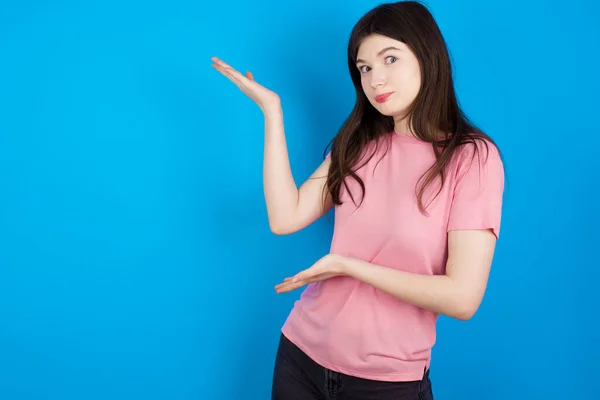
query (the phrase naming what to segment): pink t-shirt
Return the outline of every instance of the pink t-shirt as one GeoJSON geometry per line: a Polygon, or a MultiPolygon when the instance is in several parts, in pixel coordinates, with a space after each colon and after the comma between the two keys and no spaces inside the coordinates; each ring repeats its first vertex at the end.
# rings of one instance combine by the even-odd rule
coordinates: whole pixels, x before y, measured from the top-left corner
{"type": "MultiPolygon", "coordinates": [[[[481,141],[479,157],[472,158],[474,147],[472,143],[464,146],[449,166],[444,188],[427,210],[429,217],[419,212],[415,189],[417,181],[435,160],[432,146],[413,137],[393,132],[382,141],[370,161],[357,172],[365,183],[366,191],[363,203],[357,209],[346,191],[342,192],[342,205],[336,207],[331,252],[362,259],[374,264],[425,275],[444,274],[447,257],[447,231],[461,229],[490,229],[499,234],[504,183],[504,169],[497,149],[489,143],[489,154],[481,141]]],[[[431,351],[436,339],[436,313],[404,302],[354,278],[344,276],[310,284],[295,304],[281,332],[317,363],[329,369],[353,376],[380,381],[404,381],[421,379],[425,368],[430,364],[431,351]]],[[[346,180],[358,205],[362,196],[359,185],[351,178],[346,180]]],[[[435,194],[438,188],[435,181],[427,193],[435,194]]],[[[425,196],[425,205],[432,196],[425,196]]],[[[373,142],[368,151],[375,149],[373,142]]]]}

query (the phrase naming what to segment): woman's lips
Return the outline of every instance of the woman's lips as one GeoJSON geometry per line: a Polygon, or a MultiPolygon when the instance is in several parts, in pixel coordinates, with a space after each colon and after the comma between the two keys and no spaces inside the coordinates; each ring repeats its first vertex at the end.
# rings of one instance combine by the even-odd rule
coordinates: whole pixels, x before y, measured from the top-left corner
{"type": "Polygon", "coordinates": [[[386,101],[394,92],[390,92],[386,93],[376,96],[375,99],[378,103],[382,103],[386,101]]]}

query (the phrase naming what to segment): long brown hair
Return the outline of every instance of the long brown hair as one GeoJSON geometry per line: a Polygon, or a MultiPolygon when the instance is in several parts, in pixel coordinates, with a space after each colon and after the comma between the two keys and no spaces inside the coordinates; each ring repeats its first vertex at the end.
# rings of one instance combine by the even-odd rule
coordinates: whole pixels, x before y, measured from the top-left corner
{"type": "MultiPolygon", "coordinates": [[[[380,5],[365,14],[353,28],[348,45],[348,65],[356,93],[356,102],[351,113],[330,143],[331,159],[326,185],[334,204],[341,205],[340,194],[343,185],[349,191],[345,178],[350,177],[356,180],[365,195],[365,184],[355,172],[369,142],[394,132],[394,117],[381,115],[369,102],[362,88],[360,72],[356,66],[357,53],[362,40],[372,34],[379,34],[403,42],[413,51],[421,67],[422,85],[408,113],[408,123],[417,139],[431,143],[437,161],[422,175],[416,193],[420,211],[426,214],[423,198],[425,190],[439,177],[441,181],[436,197],[442,189],[446,176],[446,168],[459,148],[466,143],[474,143],[475,149],[474,156],[478,151],[477,143],[484,143],[487,149],[488,142],[495,145],[491,138],[472,124],[462,111],[457,100],[453,82],[451,61],[444,38],[432,15],[426,7],[414,0],[380,5]]],[[[349,193],[354,202],[354,196],[349,193]]]]}

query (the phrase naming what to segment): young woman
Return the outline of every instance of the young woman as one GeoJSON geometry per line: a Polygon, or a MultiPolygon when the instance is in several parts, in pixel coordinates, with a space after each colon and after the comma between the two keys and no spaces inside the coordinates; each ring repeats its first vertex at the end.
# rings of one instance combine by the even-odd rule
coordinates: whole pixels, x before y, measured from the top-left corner
{"type": "Polygon", "coordinates": [[[213,66],[232,81],[259,105],[265,116],[264,189],[270,227],[275,234],[290,234],[306,227],[335,206],[335,223],[330,253],[305,270],[275,286],[278,294],[307,286],[283,327],[273,376],[273,399],[433,399],[429,372],[431,352],[436,336],[436,321],[439,313],[462,320],[470,319],[479,307],[485,290],[499,232],[504,184],[504,170],[499,151],[491,139],[469,122],[457,104],[448,52],[441,32],[428,9],[416,2],[401,2],[377,6],[361,18],[352,31],[348,48],[349,72],[356,89],[356,105],[334,139],[325,160],[299,189],[292,178],[287,151],[279,96],[255,82],[251,73],[241,74],[215,57],[213,66]]]}

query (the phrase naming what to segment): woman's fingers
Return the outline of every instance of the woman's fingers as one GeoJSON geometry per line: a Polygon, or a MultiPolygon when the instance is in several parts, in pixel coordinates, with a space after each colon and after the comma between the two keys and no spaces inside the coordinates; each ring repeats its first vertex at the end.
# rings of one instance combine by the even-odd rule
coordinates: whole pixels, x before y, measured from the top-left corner
{"type": "Polygon", "coordinates": [[[248,70],[245,75],[243,75],[235,69],[226,63],[219,59],[213,56],[212,61],[219,67],[219,69],[229,76],[233,78],[238,78],[238,82],[242,76],[252,81],[255,81],[253,74],[248,70]]]}
{"type": "Polygon", "coordinates": [[[213,62],[212,66],[231,81],[264,110],[272,105],[277,106],[280,104],[278,95],[257,83],[252,73],[248,71],[244,74],[239,72],[221,60],[216,57],[210,58],[213,62]]]}
{"type": "Polygon", "coordinates": [[[241,74],[236,70],[227,64],[213,56],[213,66],[219,71],[235,83],[240,85],[246,77],[241,74]]]}

